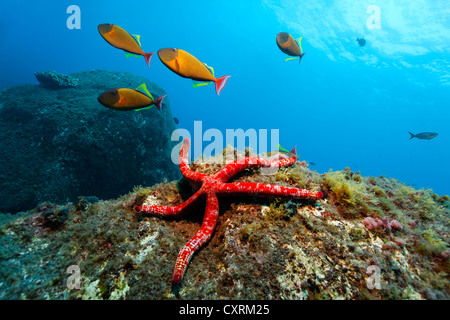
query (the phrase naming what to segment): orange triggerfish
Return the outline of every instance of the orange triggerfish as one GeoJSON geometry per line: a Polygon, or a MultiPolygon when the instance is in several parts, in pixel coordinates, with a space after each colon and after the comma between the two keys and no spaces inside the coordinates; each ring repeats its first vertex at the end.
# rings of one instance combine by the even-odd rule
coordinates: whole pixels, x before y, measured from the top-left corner
{"type": "Polygon", "coordinates": [[[285,61],[299,57],[299,61],[300,63],[302,58],[305,53],[302,52],[301,43],[302,36],[301,38],[300,36],[298,43],[289,33],[283,32],[281,32],[277,34],[277,36],[276,41],[279,48],[282,52],[290,56],[296,57],[294,58],[288,58],[285,61]]]}
{"type": "Polygon", "coordinates": [[[116,88],[105,92],[99,95],[98,100],[101,104],[108,108],[121,111],[128,111],[133,110],[137,111],[150,108],[156,105],[160,111],[162,108],[162,102],[166,95],[161,96],[156,101],[147,89],[145,84],[141,84],[136,90],[125,88],[116,88]],[[146,94],[138,91],[140,89],[146,92],[146,94]]]}
{"type": "Polygon", "coordinates": [[[183,50],[174,48],[166,48],[158,50],[158,55],[163,64],[175,73],[182,77],[191,79],[197,81],[211,81],[215,83],[216,92],[219,96],[230,76],[226,75],[218,78],[215,77],[208,66],[189,53],[183,50]]]}
{"type": "Polygon", "coordinates": [[[141,47],[139,40],[139,37],[136,38],[120,27],[116,25],[112,24],[98,24],[98,30],[100,34],[108,43],[117,48],[123,50],[127,52],[135,55],[144,56],[146,62],[150,67],[150,62],[154,52],[145,53],[141,47]]]}

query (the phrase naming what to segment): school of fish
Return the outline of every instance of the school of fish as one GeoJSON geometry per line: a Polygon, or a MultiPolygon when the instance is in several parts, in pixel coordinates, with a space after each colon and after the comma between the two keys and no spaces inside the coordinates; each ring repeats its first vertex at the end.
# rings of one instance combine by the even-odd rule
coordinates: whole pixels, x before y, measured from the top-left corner
{"type": "MultiPolygon", "coordinates": [[[[216,78],[213,69],[188,52],[178,48],[164,48],[157,51],[160,61],[170,70],[181,77],[191,79],[194,83],[194,87],[215,83],[215,90],[218,96],[225,86],[228,80],[231,76],[227,75],[216,78]]],[[[114,88],[99,95],[98,100],[102,105],[111,109],[122,111],[138,111],[151,108],[154,104],[160,110],[162,110],[162,103],[166,95],[154,99],[143,83],[142,85],[135,89],[123,88],[114,88]]],[[[98,25],[98,30],[100,34],[108,43],[114,47],[123,50],[128,56],[143,56],[149,67],[154,52],[146,52],[142,49],[139,35],[132,35],[122,28],[113,24],[106,23],[98,25]]],[[[289,56],[285,61],[296,59],[300,62],[305,54],[302,48],[302,37],[295,39],[288,32],[278,32],[276,39],[276,43],[279,49],[285,54],[289,56]]],[[[424,132],[416,135],[410,133],[410,139],[414,138],[430,140],[436,137],[437,133],[424,132]]],[[[366,41],[363,37],[356,40],[361,47],[365,47],[366,41]]]]}

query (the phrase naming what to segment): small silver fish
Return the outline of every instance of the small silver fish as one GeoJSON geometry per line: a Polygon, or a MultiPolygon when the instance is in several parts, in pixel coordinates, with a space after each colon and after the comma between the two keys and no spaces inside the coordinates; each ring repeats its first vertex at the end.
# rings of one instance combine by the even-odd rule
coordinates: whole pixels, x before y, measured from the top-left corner
{"type": "Polygon", "coordinates": [[[410,139],[414,138],[430,140],[434,138],[438,135],[438,133],[430,132],[425,132],[414,135],[413,133],[409,132],[407,132],[411,135],[410,139]]]}

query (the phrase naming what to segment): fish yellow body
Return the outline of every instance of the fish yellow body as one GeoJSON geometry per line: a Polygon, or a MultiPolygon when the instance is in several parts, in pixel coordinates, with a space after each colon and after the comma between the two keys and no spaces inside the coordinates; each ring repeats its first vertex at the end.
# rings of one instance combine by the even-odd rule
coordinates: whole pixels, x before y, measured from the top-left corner
{"type": "Polygon", "coordinates": [[[98,24],[98,30],[101,36],[112,46],[130,53],[132,54],[144,56],[146,61],[149,66],[150,60],[154,53],[153,52],[145,53],[136,39],[124,29],[116,25],[112,24],[98,24]]]}
{"type": "Polygon", "coordinates": [[[158,50],[158,55],[162,63],[171,70],[178,75],[185,78],[189,78],[196,81],[210,81],[215,82],[217,95],[219,95],[226,82],[230,76],[225,76],[218,78],[214,76],[209,68],[201,61],[189,53],[181,49],[171,48],[167,48],[158,50]]]}
{"type": "Polygon", "coordinates": [[[300,47],[298,42],[288,33],[284,32],[281,32],[277,34],[277,36],[276,41],[279,48],[282,52],[290,56],[297,57],[297,56],[301,59],[305,53],[302,53],[302,51],[300,47]]]}
{"type": "Polygon", "coordinates": [[[116,88],[111,90],[110,90],[103,93],[98,97],[98,101],[103,105],[108,108],[121,111],[139,110],[150,106],[155,105],[161,110],[162,105],[162,101],[166,96],[165,94],[156,100],[155,101],[151,95],[149,96],[139,91],[131,89],[125,88],[116,88]]]}

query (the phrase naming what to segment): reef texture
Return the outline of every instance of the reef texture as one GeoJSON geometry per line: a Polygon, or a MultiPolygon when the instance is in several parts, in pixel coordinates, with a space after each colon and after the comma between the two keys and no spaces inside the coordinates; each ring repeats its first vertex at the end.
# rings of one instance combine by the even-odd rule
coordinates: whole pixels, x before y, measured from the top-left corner
{"type": "Polygon", "coordinates": [[[44,72],[37,72],[34,74],[37,80],[44,86],[50,89],[56,89],[72,87],[76,87],[79,83],[79,79],[72,76],[58,73],[54,71],[48,71],[44,72]]]}
{"type": "Polygon", "coordinates": [[[80,79],[77,86],[53,90],[41,85],[25,85],[12,87],[0,92],[0,212],[15,212],[31,209],[43,201],[62,203],[66,201],[78,201],[78,197],[94,195],[102,199],[115,198],[126,193],[136,185],[150,186],[160,182],[166,177],[170,180],[180,177],[178,167],[172,163],[170,155],[173,145],[169,138],[175,127],[171,111],[169,98],[165,100],[162,112],[154,108],[137,112],[122,112],[106,108],[96,101],[99,94],[116,87],[124,87],[135,88],[145,82],[150,92],[157,98],[165,93],[160,87],[144,78],[125,72],[94,70],[71,74],[71,78],[80,79]]]}
{"type": "MultiPolygon", "coordinates": [[[[186,180],[164,182],[150,188],[139,187],[115,200],[103,201],[94,197],[82,198],[75,204],[68,203],[61,205],[43,203],[31,211],[13,215],[3,215],[0,230],[0,299],[281,299],[449,299],[449,196],[439,196],[430,190],[417,190],[396,180],[382,177],[363,177],[349,169],[321,174],[310,170],[305,162],[296,162],[293,166],[279,169],[274,175],[263,175],[258,168],[246,169],[229,182],[269,183],[324,192],[324,198],[318,201],[238,196],[220,198],[219,217],[212,237],[190,263],[178,296],[171,292],[171,278],[178,251],[199,229],[205,210],[204,204],[199,206],[189,215],[173,219],[143,216],[133,209],[141,204],[172,206],[181,204],[197,190],[186,180]],[[72,275],[66,271],[70,265],[76,265],[80,273],[80,289],[66,287],[72,275]]],[[[207,164],[191,164],[191,169],[211,176],[224,167],[208,160],[207,164]]]]}

